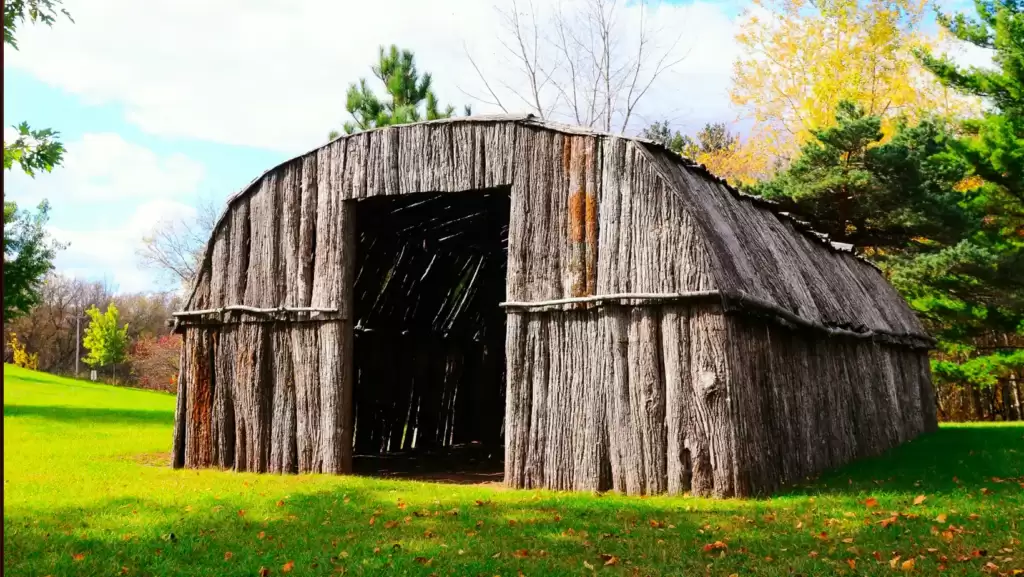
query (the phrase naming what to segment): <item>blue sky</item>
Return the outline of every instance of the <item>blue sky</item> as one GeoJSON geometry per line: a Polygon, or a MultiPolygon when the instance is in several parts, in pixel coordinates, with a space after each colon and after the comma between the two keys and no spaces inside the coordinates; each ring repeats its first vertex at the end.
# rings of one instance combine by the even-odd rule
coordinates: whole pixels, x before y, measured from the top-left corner
{"type": "MultiPolygon", "coordinates": [[[[155,203],[153,216],[169,218],[190,218],[189,208],[208,200],[220,205],[227,196],[240,189],[266,169],[286,159],[288,153],[255,147],[222,144],[193,138],[160,136],[146,132],[127,120],[122,106],[115,104],[90,104],[80,97],[41,81],[24,71],[4,69],[4,119],[8,125],[24,120],[34,127],[51,127],[60,131],[62,141],[69,146],[69,156],[80,153],[84,138],[99,135],[122,138],[124,145],[151,152],[158,161],[164,161],[163,170],[152,175],[174,177],[173,166],[166,163],[169,158],[182,157],[195,162],[198,178],[185,179],[170,189],[148,190],[144,183],[128,195],[94,199],[75,194],[68,187],[92,186],[109,188],[113,172],[131,167],[114,165],[89,175],[78,175],[72,183],[60,177],[68,171],[60,167],[52,174],[39,174],[34,180],[17,173],[5,174],[5,195],[27,206],[34,206],[42,196],[48,198],[52,206],[51,225],[60,240],[72,243],[58,258],[56,265],[59,271],[91,280],[103,280],[116,290],[130,292],[174,287],[173,282],[136,265],[135,250],[144,230],[155,223],[151,217],[121,235],[114,235],[106,245],[82,247],[83,236],[123,229],[146,203],[155,203]],[[110,258],[96,258],[97,251],[107,252],[110,258]]],[[[110,142],[102,146],[109,150],[110,142]]]]}
{"type": "MultiPolygon", "coordinates": [[[[52,28],[26,25],[18,31],[20,51],[4,48],[4,124],[8,127],[24,120],[34,126],[58,129],[68,150],[64,166],[33,180],[14,170],[4,174],[5,197],[30,206],[47,197],[52,205],[51,233],[59,240],[72,243],[55,261],[59,272],[92,280],[104,280],[123,293],[170,287],[152,271],[139,268],[136,253],[142,238],[163,220],[190,218],[204,199],[218,205],[269,167],[324,143],[328,131],[345,121],[344,96],[348,83],[367,76],[378,46],[395,42],[416,52],[419,69],[434,72],[434,88],[442,102],[473,105],[475,114],[503,111],[478,99],[487,92],[469,57],[486,71],[507,112],[527,111],[515,94],[526,82],[498,41],[503,35],[501,19],[492,3],[473,0],[385,0],[359,4],[320,0],[64,0],[76,22],[59,19],[52,28]]],[[[681,130],[692,131],[709,121],[731,121],[738,116],[727,98],[732,66],[740,51],[733,37],[744,1],[702,2],[669,1],[646,14],[661,32],[654,36],[655,46],[683,58],[650,89],[631,120],[632,131],[654,120],[668,120],[681,130]]],[[[535,0],[540,22],[551,16],[553,1],[535,0]]],[[[634,2],[620,8],[624,23],[636,15],[634,2]]],[[[623,43],[632,41],[630,29],[623,28],[623,43]]]]}

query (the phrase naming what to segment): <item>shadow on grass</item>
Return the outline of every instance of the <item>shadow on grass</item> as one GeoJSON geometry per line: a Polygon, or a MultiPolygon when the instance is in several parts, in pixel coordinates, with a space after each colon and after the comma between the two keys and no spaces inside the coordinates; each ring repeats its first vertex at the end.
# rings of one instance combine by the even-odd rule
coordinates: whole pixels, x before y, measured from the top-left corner
{"type": "Polygon", "coordinates": [[[11,376],[19,381],[35,383],[39,383],[47,385],[78,386],[91,384],[89,382],[71,377],[64,377],[60,375],[54,374],[25,371],[25,372],[11,376]],[[36,376],[37,374],[46,376],[36,376]]]}
{"type": "Polygon", "coordinates": [[[993,478],[1014,478],[1024,475],[1024,426],[944,426],[934,433],[924,435],[894,448],[877,457],[860,459],[836,470],[823,473],[818,478],[782,490],[777,495],[846,494],[858,494],[868,490],[915,493],[925,492],[946,493],[963,490],[965,486],[982,485],[993,478]]]}
{"type": "Polygon", "coordinates": [[[173,422],[173,413],[166,411],[122,409],[106,409],[49,405],[44,406],[30,405],[4,404],[4,417],[36,417],[71,423],[88,422],[92,423],[133,424],[143,424],[166,425],[173,422]]]}
{"type": "MultiPolygon", "coordinates": [[[[108,574],[126,566],[130,575],[256,575],[263,566],[276,576],[285,564],[292,561],[297,575],[355,575],[516,575],[559,575],[580,573],[584,559],[594,567],[603,563],[601,554],[614,555],[631,565],[646,565],[655,551],[666,551],[668,564],[686,570],[702,568],[700,514],[666,510],[652,501],[545,494],[535,500],[520,492],[513,501],[491,500],[493,493],[446,495],[442,492],[416,493],[416,489],[378,480],[373,488],[345,487],[337,490],[289,497],[281,507],[274,502],[282,496],[210,499],[171,507],[164,502],[147,499],[109,499],[86,508],[80,507],[5,516],[5,567],[19,574],[108,574]],[[674,529],[652,528],[648,520],[669,515],[674,529]],[[679,551],[694,552],[690,559],[678,559],[679,551]],[[118,522],[117,518],[131,520],[131,525],[118,522]]],[[[612,567],[611,574],[626,574],[625,567],[612,567]]],[[[723,506],[722,513],[731,516],[737,510],[723,506]]],[[[641,573],[659,574],[663,569],[641,573]]]]}
{"type": "Polygon", "coordinates": [[[342,480],[337,487],[313,493],[271,489],[249,474],[215,491],[191,492],[174,480],[174,499],[126,498],[103,499],[76,507],[5,510],[4,567],[17,574],[87,575],[116,573],[126,566],[129,575],[255,575],[264,566],[277,576],[292,561],[296,574],[415,575],[554,575],[589,573],[586,563],[607,575],[826,575],[846,570],[854,557],[860,574],[889,574],[891,558],[916,559],[918,574],[938,574],[939,555],[948,555],[962,571],[978,575],[989,558],[970,554],[976,550],[996,551],[1012,533],[1022,498],[1014,483],[994,486],[990,497],[977,493],[992,477],[1019,478],[1024,474],[1024,428],[957,428],[922,437],[876,458],[861,461],[787,492],[791,495],[812,494],[820,499],[721,501],[681,498],[644,498],[535,491],[495,491],[485,487],[451,487],[360,478],[342,480]],[[940,511],[968,530],[948,542],[930,528],[940,511]],[[863,492],[888,492],[878,510],[866,508],[857,495],[863,492]],[[878,522],[896,509],[918,513],[887,526],[878,522]],[[910,503],[919,492],[930,496],[923,506],[910,503]],[[727,549],[705,549],[718,541],[728,542],[727,549]],[[966,516],[975,510],[983,515],[977,521],[966,516]]]}

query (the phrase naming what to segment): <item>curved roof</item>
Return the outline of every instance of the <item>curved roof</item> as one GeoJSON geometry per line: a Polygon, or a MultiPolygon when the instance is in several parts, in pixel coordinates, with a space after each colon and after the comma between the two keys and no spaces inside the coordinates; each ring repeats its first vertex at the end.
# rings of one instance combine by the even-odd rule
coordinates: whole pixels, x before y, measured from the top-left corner
{"type": "MultiPolygon", "coordinates": [[[[775,203],[743,194],[702,167],[649,140],[623,137],[540,120],[531,115],[501,116],[455,118],[372,130],[354,135],[346,135],[268,170],[227,201],[227,207],[215,226],[215,237],[236,204],[262,189],[267,178],[292,165],[315,160],[343,141],[360,137],[362,168],[356,168],[363,187],[369,186],[366,165],[373,162],[392,162],[384,179],[401,180],[401,184],[377,182],[382,194],[393,194],[408,181],[423,185],[435,175],[407,173],[432,170],[430,162],[446,163],[444,170],[450,172],[465,169],[487,175],[471,174],[466,182],[514,180],[517,150],[514,131],[501,146],[502,159],[482,158],[486,151],[470,151],[473,162],[467,168],[452,160],[460,152],[454,136],[435,137],[435,127],[485,125],[593,137],[599,150],[587,162],[601,162],[601,149],[611,144],[630,147],[636,158],[661,184],[657,188],[683,207],[685,220],[700,230],[714,283],[728,309],[765,313],[790,324],[801,324],[867,336],[884,336],[886,341],[925,347],[933,343],[908,305],[886,281],[878,269],[855,253],[851,245],[834,243],[802,221],[778,209],[775,203]],[[414,140],[419,159],[402,159],[405,142],[414,140]],[[499,168],[481,166],[499,161],[499,168]]],[[[197,276],[185,308],[192,308],[201,274],[197,276]]],[[[331,168],[339,173],[328,182],[341,188],[342,169],[331,168]]],[[[207,244],[204,267],[208,267],[214,239],[207,244]]],[[[346,189],[341,199],[363,197],[346,189]]],[[[705,287],[675,286],[680,292],[705,287]]]]}

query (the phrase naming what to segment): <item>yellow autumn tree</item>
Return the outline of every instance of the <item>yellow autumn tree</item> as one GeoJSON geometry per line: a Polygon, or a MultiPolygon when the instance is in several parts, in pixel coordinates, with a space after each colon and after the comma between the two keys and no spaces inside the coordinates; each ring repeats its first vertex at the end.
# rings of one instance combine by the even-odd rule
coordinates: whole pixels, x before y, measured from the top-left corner
{"type": "Polygon", "coordinates": [[[735,184],[751,184],[769,177],[771,172],[770,157],[762,148],[761,142],[756,139],[748,139],[742,142],[737,141],[722,149],[707,151],[700,151],[690,157],[697,163],[705,165],[710,172],[735,184]]]}
{"type": "Polygon", "coordinates": [[[937,48],[944,39],[925,30],[923,24],[928,4],[923,0],[753,0],[754,4],[746,13],[737,38],[745,53],[735,64],[731,100],[756,121],[753,137],[767,153],[785,160],[810,137],[810,130],[834,124],[836,108],[842,100],[850,100],[862,106],[869,114],[883,117],[883,135],[891,135],[895,117],[904,114],[912,121],[927,111],[944,116],[967,114],[978,105],[953,93],[920,66],[913,53],[914,48],[937,48]]]}
{"type": "Polygon", "coordinates": [[[752,139],[741,139],[739,132],[734,132],[735,126],[724,122],[708,123],[691,137],[669,127],[668,121],[657,121],[646,127],[641,133],[642,137],[659,143],[671,150],[693,161],[706,166],[712,173],[733,183],[750,184],[771,176],[769,156],[761,150],[760,142],[752,139]]]}

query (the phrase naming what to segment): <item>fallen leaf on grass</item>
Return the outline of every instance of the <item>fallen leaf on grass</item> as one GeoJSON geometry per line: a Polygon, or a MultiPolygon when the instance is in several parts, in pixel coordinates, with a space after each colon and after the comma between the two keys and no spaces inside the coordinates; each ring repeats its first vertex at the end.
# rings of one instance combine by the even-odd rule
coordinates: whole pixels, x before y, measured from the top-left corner
{"type": "Polygon", "coordinates": [[[241,516],[245,516],[247,510],[241,509],[238,511],[238,515],[241,516]]]}
{"type": "Polygon", "coordinates": [[[587,561],[585,559],[583,562],[584,567],[591,570],[594,570],[594,566],[587,561]]]}
{"type": "Polygon", "coordinates": [[[865,505],[869,508],[872,508],[878,506],[878,502],[876,498],[872,497],[870,497],[865,501],[865,505]]]}
{"type": "Polygon", "coordinates": [[[86,553],[77,553],[72,555],[74,561],[82,561],[86,557],[86,553]]]}
{"type": "Polygon", "coordinates": [[[284,502],[283,500],[279,500],[276,504],[277,507],[283,507],[285,503],[284,502]]]}
{"type": "Polygon", "coordinates": [[[384,527],[387,529],[396,528],[399,524],[399,522],[395,520],[390,520],[386,522],[385,521],[384,527]]]}
{"type": "Polygon", "coordinates": [[[850,544],[853,543],[854,539],[852,538],[846,538],[842,539],[843,544],[844,543],[850,544]]]}
{"type": "Polygon", "coordinates": [[[265,533],[264,531],[260,531],[257,536],[257,538],[262,540],[263,539],[265,538],[265,533]]]}
{"type": "Polygon", "coordinates": [[[270,575],[270,571],[269,569],[265,567],[261,567],[258,572],[259,576],[260,577],[266,577],[270,575]]]}
{"type": "Polygon", "coordinates": [[[128,575],[130,571],[128,567],[126,566],[122,566],[120,573],[122,575],[128,575]]]}
{"type": "Polygon", "coordinates": [[[986,496],[992,493],[992,491],[986,487],[984,487],[981,489],[981,493],[986,496]]]}
{"type": "Polygon", "coordinates": [[[605,566],[612,566],[618,564],[619,558],[613,555],[607,554],[601,554],[600,556],[603,561],[605,566]]]}
{"type": "Polygon", "coordinates": [[[233,553],[229,551],[228,551],[224,553],[224,559],[225,561],[229,560],[233,557],[233,553]]]}
{"type": "Polygon", "coordinates": [[[901,556],[896,556],[889,561],[890,567],[894,569],[896,568],[898,563],[901,558],[901,556]]]}
{"type": "Polygon", "coordinates": [[[706,544],[703,548],[703,552],[708,552],[716,550],[724,550],[728,548],[726,543],[719,541],[715,541],[714,543],[706,544]]]}
{"type": "Polygon", "coordinates": [[[925,495],[919,495],[914,499],[913,504],[915,505],[919,505],[924,502],[927,498],[925,495]]]}
{"type": "Polygon", "coordinates": [[[294,567],[294,561],[291,561],[291,560],[282,566],[282,572],[286,573],[291,572],[294,567]]]}
{"type": "Polygon", "coordinates": [[[988,562],[984,567],[987,571],[993,571],[991,572],[998,571],[999,567],[993,563],[992,562],[988,562]]]}
{"type": "Polygon", "coordinates": [[[939,514],[935,519],[937,522],[942,523],[946,522],[947,518],[947,514],[939,514]]]}
{"type": "Polygon", "coordinates": [[[509,526],[515,526],[517,522],[516,520],[512,519],[511,518],[508,522],[509,526]]]}
{"type": "Polygon", "coordinates": [[[910,571],[914,569],[915,559],[912,558],[905,561],[901,564],[901,570],[906,571],[910,571]]]}
{"type": "Polygon", "coordinates": [[[852,559],[847,559],[846,561],[851,570],[855,570],[856,568],[856,560],[851,558],[852,559]]]}
{"type": "Polygon", "coordinates": [[[971,520],[977,520],[981,516],[975,513],[971,513],[968,518],[971,520]]]}
{"type": "Polygon", "coordinates": [[[817,558],[819,555],[820,554],[816,551],[812,551],[807,555],[812,558],[817,558]]]}
{"type": "Polygon", "coordinates": [[[377,517],[371,516],[369,520],[369,525],[373,526],[375,524],[376,518],[377,517]]]}
{"type": "Polygon", "coordinates": [[[883,519],[880,523],[883,528],[893,524],[898,520],[898,516],[893,516],[886,519],[883,519]]]}
{"type": "Polygon", "coordinates": [[[432,562],[432,559],[429,559],[425,557],[416,557],[414,560],[415,562],[425,566],[430,566],[432,562]]]}
{"type": "Polygon", "coordinates": [[[815,535],[815,538],[825,541],[826,540],[828,540],[828,533],[823,531],[815,535]]]}
{"type": "Polygon", "coordinates": [[[795,526],[796,529],[802,529],[803,525],[802,521],[798,521],[795,526]]]}
{"type": "Polygon", "coordinates": [[[521,549],[514,552],[512,556],[519,558],[525,558],[529,556],[529,551],[526,549],[521,549]]]}

